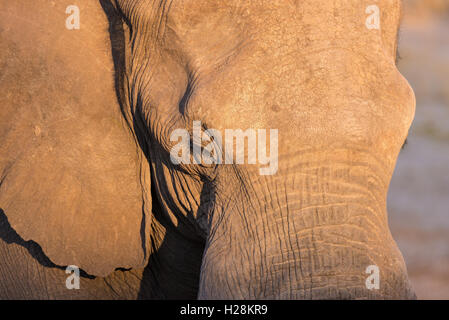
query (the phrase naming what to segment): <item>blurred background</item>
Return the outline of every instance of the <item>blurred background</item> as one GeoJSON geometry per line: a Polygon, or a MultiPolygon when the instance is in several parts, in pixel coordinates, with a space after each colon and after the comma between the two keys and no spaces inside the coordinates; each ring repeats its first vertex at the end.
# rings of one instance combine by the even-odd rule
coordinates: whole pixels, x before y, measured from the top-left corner
{"type": "Polygon", "coordinates": [[[391,231],[405,258],[410,277],[419,299],[449,299],[449,0],[405,0],[405,9],[399,44],[400,61],[399,68],[414,89],[417,101],[416,115],[408,139],[408,143],[400,155],[388,195],[388,206],[391,231]]]}

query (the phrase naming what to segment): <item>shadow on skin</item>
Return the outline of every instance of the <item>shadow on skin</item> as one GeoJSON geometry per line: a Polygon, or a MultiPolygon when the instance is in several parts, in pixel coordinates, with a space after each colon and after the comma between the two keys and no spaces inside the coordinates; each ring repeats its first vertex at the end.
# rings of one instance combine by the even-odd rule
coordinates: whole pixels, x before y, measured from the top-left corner
{"type": "MultiPolygon", "coordinates": [[[[187,240],[182,234],[193,234],[192,228],[181,222],[176,228],[172,222],[168,221],[163,211],[155,191],[154,182],[152,184],[152,215],[157,224],[165,229],[165,234],[159,247],[154,247],[154,241],[152,241],[151,255],[148,264],[144,270],[138,296],[138,299],[196,299],[197,295],[202,257],[205,241],[198,236],[198,240],[187,240]]],[[[149,166],[150,160],[148,147],[150,141],[155,141],[151,135],[145,122],[138,114],[130,116],[123,103],[124,91],[125,57],[125,32],[122,18],[108,0],[99,0],[109,22],[109,29],[112,54],[115,72],[114,76],[117,99],[123,116],[128,122],[130,129],[135,133],[137,142],[144,154],[149,166]]],[[[160,166],[156,166],[156,174],[163,176],[160,166]]],[[[145,230],[141,229],[142,240],[145,241],[145,230]]],[[[160,156],[158,160],[163,161],[169,157],[160,156]]],[[[162,180],[160,188],[164,188],[165,184],[162,180]]],[[[154,181],[154,172],[151,172],[152,181],[154,181]]]]}

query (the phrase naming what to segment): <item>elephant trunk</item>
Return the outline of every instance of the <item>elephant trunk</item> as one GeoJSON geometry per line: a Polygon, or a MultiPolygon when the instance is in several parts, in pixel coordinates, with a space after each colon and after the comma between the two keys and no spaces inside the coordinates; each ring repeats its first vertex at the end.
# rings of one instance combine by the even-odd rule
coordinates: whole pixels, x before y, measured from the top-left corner
{"type": "Polygon", "coordinates": [[[413,298],[414,294],[409,283],[404,261],[389,231],[386,210],[386,193],[391,174],[381,162],[370,156],[368,151],[360,151],[354,158],[354,150],[336,150],[332,152],[303,154],[294,165],[287,162],[294,157],[284,157],[284,163],[278,167],[286,169],[273,176],[260,176],[248,169],[240,176],[229,197],[223,197],[232,200],[228,203],[216,203],[212,224],[203,259],[199,295],[199,299],[282,299],[413,298]]]}

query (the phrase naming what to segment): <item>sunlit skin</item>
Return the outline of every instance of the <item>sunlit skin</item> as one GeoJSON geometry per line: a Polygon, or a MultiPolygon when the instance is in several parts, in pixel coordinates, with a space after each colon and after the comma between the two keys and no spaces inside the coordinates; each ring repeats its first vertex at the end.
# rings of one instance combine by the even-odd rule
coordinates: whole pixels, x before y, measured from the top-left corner
{"type": "Polygon", "coordinates": [[[4,297],[100,298],[299,299],[406,299],[415,298],[401,254],[389,231],[385,199],[396,161],[414,116],[415,98],[412,89],[396,68],[397,34],[401,17],[400,0],[378,0],[379,28],[367,28],[369,1],[336,1],[314,0],[290,1],[184,0],[174,1],[124,0],[80,1],[81,29],[65,29],[67,0],[51,5],[42,0],[25,3],[10,2],[0,4],[1,28],[14,19],[14,37],[8,32],[0,32],[2,47],[0,61],[7,61],[9,70],[0,80],[8,93],[1,99],[0,144],[0,205],[6,242],[0,242],[0,254],[9,258],[0,260],[0,277],[35,289],[0,289],[4,297]],[[193,121],[200,121],[204,129],[278,130],[278,170],[273,175],[260,175],[260,164],[200,165],[173,164],[170,157],[172,131],[178,129],[192,130],[193,121]],[[65,274],[58,266],[76,265],[86,272],[78,291],[64,289],[65,274]],[[380,288],[373,289],[366,286],[368,266],[377,266],[380,272],[380,288]],[[37,279],[17,271],[22,264],[44,276],[37,279]],[[32,254],[28,250],[27,240],[34,240],[32,254]]]}

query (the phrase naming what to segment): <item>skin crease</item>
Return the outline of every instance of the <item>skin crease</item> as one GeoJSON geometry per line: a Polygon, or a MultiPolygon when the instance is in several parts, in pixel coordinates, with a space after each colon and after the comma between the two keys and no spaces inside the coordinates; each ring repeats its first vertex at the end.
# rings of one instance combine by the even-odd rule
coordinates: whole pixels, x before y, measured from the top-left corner
{"type": "Polygon", "coordinates": [[[1,55],[2,70],[10,70],[0,82],[8,91],[1,103],[0,138],[5,142],[0,148],[0,223],[0,283],[19,283],[0,287],[0,298],[132,298],[271,299],[415,299],[402,256],[388,229],[386,196],[396,160],[413,119],[415,104],[414,93],[395,65],[397,33],[401,15],[400,0],[377,0],[381,16],[381,30],[368,30],[365,26],[367,1],[225,1],[187,0],[171,1],[103,0],[98,2],[80,1],[82,24],[80,31],[64,30],[66,0],[50,6],[46,1],[34,1],[34,11],[21,2],[0,5],[2,21],[20,16],[36,22],[40,13],[48,18],[43,25],[21,21],[17,39],[10,37],[6,22],[0,23],[0,44],[8,49],[1,55]],[[173,165],[170,161],[170,132],[181,127],[190,130],[194,120],[201,121],[206,129],[279,129],[279,171],[273,176],[260,176],[258,165],[173,165]],[[59,267],[74,264],[86,271],[79,291],[65,290],[65,272],[59,267]],[[365,269],[372,264],[380,267],[380,290],[367,290],[365,269]],[[22,70],[22,61],[29,61],[29,67],[22,70]]]}

